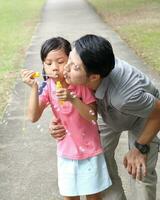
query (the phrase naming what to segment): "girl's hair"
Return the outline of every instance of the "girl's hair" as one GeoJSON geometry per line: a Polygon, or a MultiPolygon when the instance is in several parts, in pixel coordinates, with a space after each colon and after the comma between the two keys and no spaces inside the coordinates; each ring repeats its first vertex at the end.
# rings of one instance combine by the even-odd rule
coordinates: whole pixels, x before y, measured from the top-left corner
{"type": "Polygon", "coordinates": [[[93,74],[99,74],[102,78],[106,76],[111,72],[114,67],[115,63],[115,59],[112,47],[109,41],[104,38],[103,37],[94,35],[88,34],[75,41],[74,46],[84,65],[85,65],[85,69],[88,75],[93,74]]]}
{"type": "MultiPolygon", "coordinates": [[[[63,49],[67,56],[69,56],[69,54],[71,50],[71,46],[70,42],[65,39],[61,37],[54,37],[52,38],[51,38],[47,40],[42,44],[40,54],[42,62],[44,62],[49,52],[53,50],[58,50],[63,49]]],[[[42,74],[44,74],[44,77],[43,77],[45,81],[47,79],[45,73],[44,69],[43,68],[42,74]]]]}

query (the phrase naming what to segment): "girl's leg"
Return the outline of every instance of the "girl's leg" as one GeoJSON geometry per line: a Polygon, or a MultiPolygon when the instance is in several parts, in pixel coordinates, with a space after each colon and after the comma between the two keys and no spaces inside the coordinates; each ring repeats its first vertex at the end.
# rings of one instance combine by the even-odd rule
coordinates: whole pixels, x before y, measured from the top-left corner
{"type": "Polygon", "coordinates": [[[87,195],[86,194],[86,199],[89,200],[102,200],[101,195],[101,193],[95,193],[97,194],[87,195]]]}
{"type": "Polygon", "coordinates": [[[72,197],[64,196],[64,200],[80,200],[80,197],[78,196],[72,197]]]}

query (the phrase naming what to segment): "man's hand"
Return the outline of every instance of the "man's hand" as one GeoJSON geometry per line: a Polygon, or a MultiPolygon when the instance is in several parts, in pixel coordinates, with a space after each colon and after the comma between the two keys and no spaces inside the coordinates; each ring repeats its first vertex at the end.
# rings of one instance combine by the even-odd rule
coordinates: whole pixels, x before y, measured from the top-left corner
{"type": "Polygon", "coordinates": [[[64,139],[64,138],[66,134],[66,132],[63,126],[63,125],[60,124],[59,120],[58,120],[55,118],[53,118],[49,125],[49,131],[52,137],[53,137],[57,140],[61,140],[64,139]]]}
{"type": "Polygon", "coordinates": [[[133,176],[132,177],[137,179],[140,180],[145,176],[146,176],[147,172],[146,166],[147,156],[147,155],[140,153],[140,151],[138,149],[134,148],[132,149],[125,155],[123,163],[129,174],[133,176]]]}

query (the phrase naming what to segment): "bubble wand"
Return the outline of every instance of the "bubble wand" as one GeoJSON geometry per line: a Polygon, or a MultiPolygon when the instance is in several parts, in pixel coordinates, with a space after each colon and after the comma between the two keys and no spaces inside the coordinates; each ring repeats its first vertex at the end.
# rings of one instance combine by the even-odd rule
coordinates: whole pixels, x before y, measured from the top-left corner
{"type": "MultiPolygon", "coordinates": [[[[56,88],[57,90],[61,88],[63,88],[61,83],[62,82],[58,81],[56,83],[56,88]]],[[[39,72],[35,72],[32,76],[32,78],[36,78],[40,77],[41,74],[39,72]]],[[[62,101],[59,101],[62,106],[64,103],[64,101],[60,100],[62,101]]],[[[49,75],[43,74],[41,75],[46,76],[47,76],[49,75]]]]}

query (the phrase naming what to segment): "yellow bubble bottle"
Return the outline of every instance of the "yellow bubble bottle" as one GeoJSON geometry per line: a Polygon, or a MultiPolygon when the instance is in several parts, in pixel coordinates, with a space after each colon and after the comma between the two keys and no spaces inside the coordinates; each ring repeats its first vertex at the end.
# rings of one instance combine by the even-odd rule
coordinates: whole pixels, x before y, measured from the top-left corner
{"type": "Polygon", "coordinates": [[[56,89],[58,89],[62,88],[62,85],[60,81],[57,81],[56,84],[56,89]]]}
{"type": "MultiPolygon", "coordinates": [[[[56,89],[58,89],[62,88],[62,85],[60,81],[57,81],[56,84],[56,89]]],[[[65,101],[60,101],[62,100],[59,101],[62,106],[64,102],[65,101]]]]}
{"type": "Polygon", "coordinates": [[[35,72],[32,76],[32,78],[36,78],[40,77],[40,73],[39,72],[35,72]]]}

